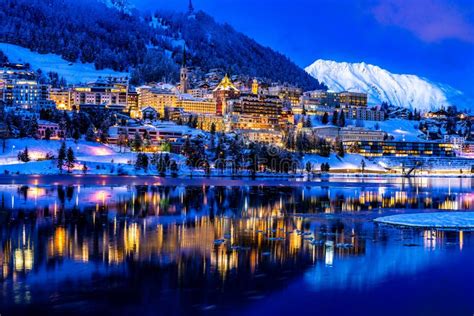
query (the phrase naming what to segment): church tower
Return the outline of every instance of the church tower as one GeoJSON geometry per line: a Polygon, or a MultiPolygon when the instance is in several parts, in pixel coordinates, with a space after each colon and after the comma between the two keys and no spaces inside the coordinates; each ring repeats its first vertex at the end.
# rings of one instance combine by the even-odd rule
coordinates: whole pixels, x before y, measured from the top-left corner
{"type": "Polygon", "coordinates": [[[257,95],[259,92],[259,84],[257,80],[258,79],[254,79],[252,83],[252,89],[251,87],[252,94],[253,94],[257,95]]]}
{"type": "Polygon", "coordinates": [[[188,11],[189,15],[190,14],[194,13],[194,7],[192,1],[193,0],[189,0],[188,11]]]}
{"type": "MultiPolygon", "coordinates": [[[[188,70],[186,62],[186,50],[184,46],[183,51],[183,58],[182,65],[180,71],[180,92],[183,93],[187,93],[188,91],[188,70]]],[[[191,1],[190,4],[192,5],[191,1]]]]}

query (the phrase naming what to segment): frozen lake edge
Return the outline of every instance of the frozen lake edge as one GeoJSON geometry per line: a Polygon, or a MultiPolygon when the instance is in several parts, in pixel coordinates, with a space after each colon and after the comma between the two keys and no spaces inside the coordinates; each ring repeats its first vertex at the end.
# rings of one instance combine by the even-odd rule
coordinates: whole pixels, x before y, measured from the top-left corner
{"type": "Polygon", "coordinates": [[[408,214],[403,214],[380,217],[375,219],[374,222],[381,224],[418,228],[454,229],[465,229],[474,230],[474,212],[451,212],[422,213],[408,214]]]}

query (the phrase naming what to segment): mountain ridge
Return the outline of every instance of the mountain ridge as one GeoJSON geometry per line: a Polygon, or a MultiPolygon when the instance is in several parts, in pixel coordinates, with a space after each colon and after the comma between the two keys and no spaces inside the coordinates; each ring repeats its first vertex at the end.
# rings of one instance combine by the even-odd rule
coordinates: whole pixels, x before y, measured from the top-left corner
{"type": "Polygon", "coordinates": [[[331,90],[340,91],[344,90],[358,92],[364,92],[368,93],[370,105],[377,105],[383,102],[387,102],[394,105],[404,107],[426,111],[447,107],[451,105],[455,105],[459,108],[463,108],[470,109],[472,105],[470,98],[460,91],[448,85],[434,82],[426,78],[411,74],[396,74],[391,72],[376,65],[369,64],[364,62],[356,63],[340,62],[318,59],[312,64],[305,68],[305,71],[320,81],[324,82],[331,90]]]}

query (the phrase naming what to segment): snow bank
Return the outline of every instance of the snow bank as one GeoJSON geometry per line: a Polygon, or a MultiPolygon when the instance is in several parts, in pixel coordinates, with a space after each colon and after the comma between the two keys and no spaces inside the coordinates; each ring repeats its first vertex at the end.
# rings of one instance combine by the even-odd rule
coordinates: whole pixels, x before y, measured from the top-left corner
{"type": "Polygon", "coordinates": [[[474,229],[474,212],[440,212],[436,213],[428,213],[406,214],[388,216],[375,219],[375,222],[385,224],[404,226],[414,227],[454,229],[474,229]]]}
{"type": "MultiPolygon", "coordinates": [[[[56,155],[63,141],[55,140],[37,140],[29,138],[24,138],[22,139],[7,139],[4,152],[0,149],[0,165],[18,163],[17,158],[18,152],[24,150],[27,146],[31,160],[43,159],[49,153],[56,155]]],[[[71,140],[66,141],[66,146],[72,148],[77,158],[98,157],[115,155],[114,150],[102,144],[93,142],[81,141],[75,142],[71,140]]]]}
{"type": "Polygon", "coordinates": [[[313,169],[320,170],[321,163],[329,163],[330,167],[330,171],[334,171],[339,170],[339,171],[360,170],[361,165],[361,161],[364,160],[366,165],[365,168],[366,171],[386,171],[381,166],[371,161],[366,159],[362,156],[357,154],[345,154],[345,156],[341,158],[334,154],[332,154],[328,157],[322,157],[318,155],[314,154],[306,154],[302,160],[302,166],[306,166],[306,163],[309,162],[313,165],[313,169]]]}
{"type": "Polygon", "coordinates": [[[388,134],[392,136],[398,141],[418,141],[423,140],[421,131],[417,128],[420,122],[416,121],[412,121],[401,119],[392,119],[384,121],[363,121],[364,127],[368,129],[375,130],[376,125],[378,124],[379,130],[387,132],[388,134]]]}
{"type": "Polygon", "coordinates": [[[117,72],[110,69],[96,70],[94,64],[71,63],[63,59],[59,55],[51,54],[41,54],[20,46],[6,43],[0,43],[0,50],[3,51],[8,58],[10,62],[29,63],[33,70],[41,69],[44,73],[51,72],[55,72],[66,79],[68,83],[75,84],[94,81],[100,76],[105,77],[109,76],[120,77],[128,77],[129,73],[117,72]]]}

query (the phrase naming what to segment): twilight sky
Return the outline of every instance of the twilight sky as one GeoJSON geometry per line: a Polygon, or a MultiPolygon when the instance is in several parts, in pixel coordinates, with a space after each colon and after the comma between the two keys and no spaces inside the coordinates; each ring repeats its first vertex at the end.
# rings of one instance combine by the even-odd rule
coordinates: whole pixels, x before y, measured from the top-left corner
{"type": "MultiPolygon", "coordinates": [[[[300,66],[305,67],[317,59],[329,59],[338,61],[357,62],[362,61],[378,65],[392,72],[414,74],[451,85],[474,96],[474,0],[270,0],[193,0],[194,8],[205,11],[215,17],[217,21],[230,23],[235,29],[248,35],[264,45],[269,46],[287,55],[300,66]]],[[[156,8],[185,11],[189,0],[130,0],[140,10],[151,10],[156,8]]]]}

